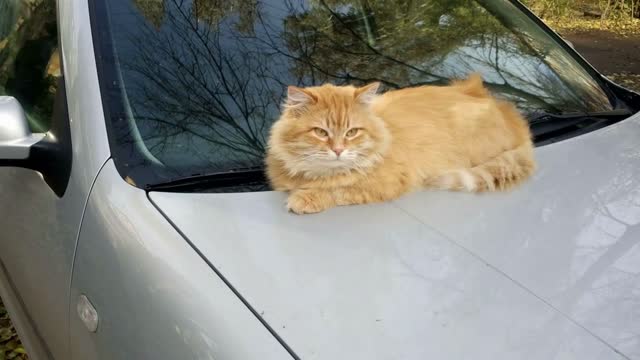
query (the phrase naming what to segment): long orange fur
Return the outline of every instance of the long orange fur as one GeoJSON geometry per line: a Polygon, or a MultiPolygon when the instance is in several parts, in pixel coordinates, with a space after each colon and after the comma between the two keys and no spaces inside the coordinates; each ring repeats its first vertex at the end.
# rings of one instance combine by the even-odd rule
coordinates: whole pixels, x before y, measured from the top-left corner
{"type": "Polygon", "coordinates": [[[290,86],[281,118],[272,127],[266,161],[268,177],[274,190],[289,192],[287,208],[296,214],[315,213],[336,206],[388,201],[410,192],[427,188],[473,191],[505,190],[523,181],[535,170],[531,134],[527,123],[512,104],[492,97],[484,87],[480,75],[474,73],[467,80],[455,82],[449,86],[424,86],[391,91],[378,95],[378,82],[362,87],[324,85],[319,87],[301,88],[290,86]]]}

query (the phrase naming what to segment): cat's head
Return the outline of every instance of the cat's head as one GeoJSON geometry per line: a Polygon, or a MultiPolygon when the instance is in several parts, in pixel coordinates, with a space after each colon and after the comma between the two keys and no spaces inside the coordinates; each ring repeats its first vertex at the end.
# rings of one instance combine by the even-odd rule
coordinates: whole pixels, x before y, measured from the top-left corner
{"type": "Polygon", "coordinates": [[[365,172],[379,162],[389,146],[390,135],[383,121],[374,115],[371,108],[375,101],[379,83],[375,83],[362,87],[325,85],[318,87],[301,88],[290,86],[281,118],[273,125],[269,146],[269,154],[282,161],[290,175],[300,175],[313,178],[334,175],[354,171],[365,172]]]}

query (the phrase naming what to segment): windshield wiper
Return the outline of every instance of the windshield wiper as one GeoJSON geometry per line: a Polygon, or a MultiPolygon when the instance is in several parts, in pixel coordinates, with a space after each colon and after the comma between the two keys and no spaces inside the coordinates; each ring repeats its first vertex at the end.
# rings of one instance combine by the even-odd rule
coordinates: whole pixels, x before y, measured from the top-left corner
{"type": "Polygon", "coordinates": [[[615,109],[615,110],[600,112],[593,112],[558,114],[543,112],[536,112],[528,116],[529,120],[531,124],[544,122],[549,121],[565,120],[569,120],[579,118],[600,118],[623,117],[627,117],[633,114],[629,109],[615,109]]]}
{"type": "Polygon", "coordinates": [[[564,114],[536,113],[529,116],[529,123],[536,144],[541,145],[557,141],[595,130],[625,119],[633,114],[629,109],[618,109],[605,112],[579,113],[564,114]]]}
{"type": "Polygon", "coordinates": [[[199,174],[179,178],[160,183],[147,185],[145,190],[150,191],[187,192],[192,192],[201,191],[214,188],[218,188],[256,185],[254,186],[266,185],[267,181],[263,167],[254,167],[252,168],[244,168],[231,170],[217,173],[199,174]]]}
{"type": "MultiPolygon", "coordinates": [[[[575,136],[576,132],[581,133],[594,130],[624,119],[632,115],[631,111],[624,109],[606,112],[566,114],[538,113],[529,116],[529,121],[536,144],[540,145],[560,140],[567,137],[575,136]]],[[[267,181],[263,166],[262,167],[240,168],[222,172],[190,175],[192,176],[181,177],[164,182],[147,185],[145,189],[149,191],[190,192],[205,191],[209,189],[242,186],[267,186],[267,181]]]]}

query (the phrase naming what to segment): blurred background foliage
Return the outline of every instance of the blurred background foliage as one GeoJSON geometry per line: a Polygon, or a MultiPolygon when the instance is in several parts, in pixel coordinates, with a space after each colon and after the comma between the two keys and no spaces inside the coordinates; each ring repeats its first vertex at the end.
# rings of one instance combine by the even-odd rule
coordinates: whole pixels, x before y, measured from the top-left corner
{"type": "Polygon", "coordinates": [[[640,0],[523,0],[536,14],[557,30],[567,29],[572,30],[588,30],[597,29],[613,31],[622,35],[640,34],[640,0]]]}

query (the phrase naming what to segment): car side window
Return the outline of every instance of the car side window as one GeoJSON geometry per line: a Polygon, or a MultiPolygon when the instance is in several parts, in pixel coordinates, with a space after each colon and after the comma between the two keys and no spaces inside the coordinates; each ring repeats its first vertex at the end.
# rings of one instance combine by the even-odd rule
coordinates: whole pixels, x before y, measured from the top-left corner
{"type": "Polygon", "coordinates": [[[44,132],[50,129],[55,96],[58,88],[58,80],[61,75],[56,16],[56,1],[46,0],[17,1],[0,1],[0,96],[5,95],[16,97],[25,110],[32,132],[44,132]]]}

